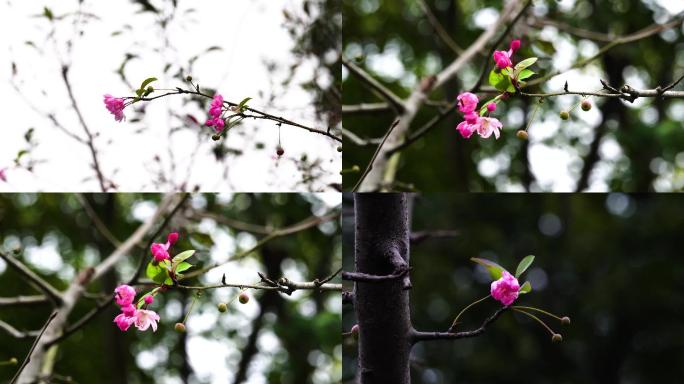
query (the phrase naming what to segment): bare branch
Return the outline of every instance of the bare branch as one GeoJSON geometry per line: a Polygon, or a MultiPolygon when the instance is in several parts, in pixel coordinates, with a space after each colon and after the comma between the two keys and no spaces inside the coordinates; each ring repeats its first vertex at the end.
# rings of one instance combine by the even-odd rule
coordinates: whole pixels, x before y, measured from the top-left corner
{"type": "Polygon", "coordinates": [[[353,62],[342,57],[342,64],[350,70],[350,72],[358,78],[372,90],[378,93],[383,98],[388,101],[397,112],[402,112],[404,108],[403,100],[383,85],[364,70],[355,64],[353,62]]]}
{"type": "Polygon", "coordinates": [[[50,324],[54,319],[57,315],[57,312],[53,312],[47,320],[31,347],[26,357],[16,373],[10,382],[10,384],[14,384],[20,376],[21,373],[25,367],[29,362],[33,353],[41,338],[47,329],[50,324]]]}
{"type": "Polygon", "coordinates": [[[577,37],[602,42],[612,42],[616,37],[610,34],[606,34],[574,27],[568,24],[550,19],[543,18],[531,17],[527,22],[528,25],[538,28],[542,28],[546,26],[551,26],[569,34],[577,37]]]}
{"type": "Polygon", "coordinates": [[[428,239],[448,238],[452,238],[460,236],[460,231],[456,230],[425,230],[411,233],[410,238],[411,245],[415,245],[419,244],[428,239]]]}
{"type": "Polygon", "coordinates": [[[452,51],[458,55],[462,54],[464,51],[451,37],[439,21],[435,15],[431,10],[425,0],[419,0],[418,4],[423,12],[427,18],[429,22],[439,37],[452,51]]]}
{"type": "Polygon", "coordinates": [[[410,339],[412,344],[422,341],[441,340],[447,340],[467,338],[477,336],[485,332],[488,326],[498,318],[502,313],[508,309],[508,307],[501,307],[492,315],[485,320],[480,327],[474,330],[454,333],[452,328],[446,332],[422,332],[414,330],[411,333],[410,339]]]}
{"type": "Polygon", "coordinates": [[[62,295],[59,291],[46,281],[31,270],[19,260],[8,254],[0,252],[0,257],[6,261],[9,265],[26,278],[27,278],[29,283],[33,285],[47,295],[55,305],[59,305],[63,301],[62,295]]]}
{"type": "Polygon", "coordinates": [[[0,329],[4,330],[7,333],[11,336],[18,339],[21,339],[38,336],[39,331],[29,331],[23,332],[18,330],[9,324],[1,320],[0,321],[0,329]]]}
{"type": "Polygon", "coordinates": [[[362,185],[363,181],[372,169],[375,161],[379,154],[382,150],[383,146],[395,127],[399,124],[400,120],[395,120],[386,133],[370,160],[366,168],[358,180],[356,184],[352,190],[352,192],[357,192],[360,186],[362,185]]]}
{"type": "Polygon", "coordinates": [[[374,275],[365,273],[355,272],[342,272],[342,278],[349,281],[370,283],[383,282],[400,279],[407,274],[410,268],[406,267],[404,268],[400,268],[396,271],[391,274],[385,275],[374,275]]]}
{"type": "Polygon", "coordinates": [[[51,302],[46,296],[40,295],[34,295],[32,296],[28,296],[6,297],[0,297],[0,307],[8,307],[28,305],[43,304],[51,302]]]}

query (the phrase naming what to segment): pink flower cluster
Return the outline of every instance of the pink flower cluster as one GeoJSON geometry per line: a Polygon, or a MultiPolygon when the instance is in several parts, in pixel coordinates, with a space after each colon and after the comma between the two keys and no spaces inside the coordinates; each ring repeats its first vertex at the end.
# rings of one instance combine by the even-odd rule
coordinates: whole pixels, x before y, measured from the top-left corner
{"type": "Polygon", "coordinates": [[[6,172],[7,168],[4,168],[0,169],[0,180],[4,182],[7,182],[7,177],[6,172]]]}
{"type": "Polygon", "coordinates": [[[165,244],[161,243],[153,243],[151,246],[151,252],[153,256],[155,261],[160,262],[167,259],[170,259],[170,256],[168,252],[169,248],[178,240],[179,236],[178,232],[171,232],[167,237],[167,241],[165,244]]]}
{"type": "Polygon", "coordinates": [[[516,50],[520,48],[521,44],[520,40],[516,39],[510,43],[510,47],[508,51],[494,51],[493,58],[498,68],[503,69],[513,66],[511,59],[516,50]]]}
{"type": "Polygon", "coordinates": [[[125,117],[122,110],[125,108],[125,102],[123,98],[116,98],[108,94],[104,94],[104,102],[106,106],[110,113],[111,113],[115,116],[115,120],[121,122],[125,117]]]}
{"type": "Polygon", "coordinates": [[[211,103],[209,112],[210,118],[207,120],[206,125],[211,127],[213,126],[215,131],[219,132],[223,131],[225,123],[221,117],[223,105],[223,98],[221,94],[216,94],[213,99],[211,103]]]}
{"type": "Polygon", "coordinates": [[[518,298],[520,287],[517,279],[508,272],[507,271],[503,271],[502,277],[499,279],[491,283],[491,294],[493,298],[499,301],[506,306],[510,305],[518,298]]]}
{"type": "MultiPolygon", "coordinates": [[[[114,318],[114,321],[121,331],[127,331],[131,325],[135,325],[135,327],[142,331],[146,330],[151,326],[154,332],[157,330],[157,323],[160,319],[159,315],[155,312],[151,310],[141,309],[137,309],[133,304],[136,294],[135,289],[127,285],[120,285],[115,290],[115,301],[120,307],[122,312],[114,318]]],[[[146,296],[144,302],[149,305],[153,302],[153,296],[146,296]]]]}
{"type": "MultiPolygon", "coordinates": [[[[459,111],[464,114],[464,121],[458,124],[456,128],[462,136],[467,139],[471,137],[473,133],[477,132],[482,138],[489,138],[493,133],[496,139],[501,135],[499,131],[502,127],[502,123],[496,118],[485,117],[479,116],[476,111],[479,100],[477,96],[469,92],[463,92],[457,98],[459,111]]],[[[490,113],[496,110],[496,103],[488,103],[487,109],[490,113]]]]}

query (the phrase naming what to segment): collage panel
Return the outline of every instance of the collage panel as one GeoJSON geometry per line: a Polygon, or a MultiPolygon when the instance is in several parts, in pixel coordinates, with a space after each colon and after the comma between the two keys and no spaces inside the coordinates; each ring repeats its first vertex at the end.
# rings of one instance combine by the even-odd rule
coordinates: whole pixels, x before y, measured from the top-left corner
{"type": "Polygon", "coordinates": [[[243,0],[194,2],[186,0],[46,1],[41,2],[8,0],[0,2],[1,57],[0,94],[6,118],[0,141],[0,192],[157,192],[180,191],[227,192],[333,192],[341,189],[340,79],[341,15],[338,0],[243,0]]]}
{"type": "Polygon", "coordinates": [[[474,0],[343,0],[344,31],[342,80],[345,153],[343,158],[344,190],[355,192],[611,192],[668,192],[684,190],[684,92],[681,81],[684,76],[684,56],[680,55],[684,37],[684,2],[672,0],[517,0],[505,1],[474,0]]]}
{"type": "Polygon", "coordinates": [[[340,383],[342,364],[340,278],[341,261],[340,194],[317,194],[4,194],[0,197],[0,382],[6,383],[340,383]]]}
{"type": "Polygon", "coordinates": [[[645,383],[668,382],[684,374],[681,362],[684,355],[684,326],[680,320],[684,304],[677,288],[684,274],[680,247],[684,216],[684,197],[672,194],[461,194],[359,193],[344,195],[342,211],[344,285],[343,300],[343,383],[588,383],[645,383]]]}

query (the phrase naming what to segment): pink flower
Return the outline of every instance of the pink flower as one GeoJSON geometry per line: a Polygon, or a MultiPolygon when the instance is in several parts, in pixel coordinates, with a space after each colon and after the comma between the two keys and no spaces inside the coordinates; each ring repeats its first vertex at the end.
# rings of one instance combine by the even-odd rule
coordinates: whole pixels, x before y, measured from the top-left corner
{"type": "Polygon", "coordinates": [[[206,125],[214,128],[216,132],[221,132],[224,128],[225,122],[221,117],[223,106],[223,98],[221,94],[216,94],[213,99],[211,103],[209,112],[210,118],[207,120],[206,125]]]}
{"type": "Polygon", "coordinates": [[[121,309],[123,314],[130,317],[134,315],[136,311],[136,307],[134,305],[130,304],[129,305],[123,306],[121,309]]]}
{"type": "Polygon", "coordinates": [[[470,124],[475,124],[477,121],[478,117],[479,117],[477,113],[473,112],[469,112],[464,115],[464,120],[470,124]]]}
{"type": "Polygon", "coordinates": [[[119,306],[124,307],[132,304],[134,300],[136,294],[135,289],[130,286],[126,285],[119,285],[115,290],[115,294],[116,302],[119,306]]]}
{"type": "Polygon", "coordinates": [[[487,104],[487,109],[489,112],[493,112],[495,111],[497,106],[496,103],[492,102],[489,102],[491,103],[487,104]]]}
{"type": "Polygon", "coordinates": [[[7,178],[6,173],[7,168],[4,168],[0,169],[0,180],[4,182],[7,182],[7,178]]]}
{"type": "Polygon", "coordinates": [[[154,300],[153,296],[149,295],[144,297],[144,302],[149,305],[150,304],[154,301],[154,300]]]}
{"type": "Polygon", "coordinates": [[[135,323],[135,317],[129,316],[127,316],[123,313],[122,313],[115,317],[114,321],[117,325],[121,331],[127,331],[131,324],[135,323]]]}
{"type": "Polygon", "coordinates": [[[476,109],[479,100],[477,96],[469,92],[466,92],[459,94],[457,98],[459,111],[465,114],[472,112],[476,109]]]}
{"type": "Polygon", "coordinates": [[[511,56],[519,49],[521,45],[521,41],[519,39],[511,40],[509,52],[509,57],[513,57],[511,56]]]}
{"type": "Polygon", "coordinates": [[[178,240],[179,236],[180,235],[176,232],[172,232],[168,234],[167,238],[167,242],[172,246],[178,240]]]}
{"type": "Polygon", "coordinates": [[[461,121],[456,128],[462,136],[462,137],[467,139],[471,137],[473,133],[477,131],[477,125],[473,124],[470,124],[466,121],[461,121]]]}
{"type": "Polygon", "coordinates": [[[121,122],[124,118],[123,110],[125,106],[124,104],[125,102],[123,98],[116,98],[108,94],[104,94],[104,102],[108,110],[115,116],[115,120],[121,122]]]}
{"type": "Polygon", "coordinates": [[[140,309],[142,310],[137,310],[134,317],[135,321],[135,325],[139,330],[143,331],[147,330],[151,325],[154,332],[157,330],[157,323],[160,319],[159,315],[155,312],[150,310],[144,310],[140,309]]]}
{"type": "Polygon", "coordinates": [[[508,52],[504,51],[495,51],[493,55],[494,61],[495,61],[498,68],[503,69],[512,66],[512,63],[509,56],[508,52]]]}
{"type": "Polygon", "coordinates": [[[160,262],[166,259],[167,259],[171,258],[168,252],[168,248],[169,248],[167,244],[157,243],[153,243],[151,246],[151,252],[153,256],[155,261],[160,262]]]}
{"type": "Polygon", "coordinates": [[[477,130],[479,135],[483,138],[489,138],[493,133],[496,139],[498,139],[500,135],[499,131],[502,127],[502,123],[496,118],[480,117],[478,120],[478,126],[477,130]]]}
{"type": "Polygon", "coordinates": [[[503,271],[502,277],[496,281],[491,283],[491,294],[493,298],[499,301],[504,305],[509,306],[518,298],[520,287],[517,279],[508,272],[507,271],[503,271]]]}

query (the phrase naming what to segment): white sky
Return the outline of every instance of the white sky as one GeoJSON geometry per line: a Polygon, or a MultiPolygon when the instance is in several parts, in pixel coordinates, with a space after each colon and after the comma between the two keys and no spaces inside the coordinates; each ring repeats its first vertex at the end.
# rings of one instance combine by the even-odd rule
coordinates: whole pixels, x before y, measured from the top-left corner
{"type": "MultiPolygon", "coordinates": [[[[182,107],[180,96],[169,97],[149,103],[145,117],[141,123],[116,122],[104,106],[101,95],[128,96],[132,93],[115,72],[128,51],[141,56],[126,66],[126,76],[134,86],[151,75],[160,79],[153,84],[157,89],[184,86],[171,77],[178,67],[174,65],[165,78],[162,70],[167,60],[179,65],[211,46],[221,46],[224,50],[211,52],[196,61],[192,76],[203,85],[218,89],[225,99],[238,102],[246,97],[253,97],[250,106],[311,126],[325,128],[325,123],[315,118],[310,94],[295,86],[283,91],[279,83],[289,76],[287,71],[268,72],[262,61],[272,60],[286,67],[294,61],[290,51],[293,44],[283,27],[283,9],[299,12],[302,1],[237,0],[193,2],[180,0],[176,18],[169,24],[168,32],[171,48],[164,48],[163,37],[152,13],[136,13],[140,6],[129,1],[84,1],[83,10],[101,18],[83,25],[84,34],[74,41],[70,77],[76,98],[91,129],[99,135],[96,140],[104,173],[119,185],[119,191],[157,190],[150,181],[157,168],[152,159],[159,154],[168,176],[171,152],[178,168],[173,177],[175,185],[184,180],[192,152],[198,139],[195,129],[183,128],[169,139],[169,128],[179,124],[169,117],[168,107],[182,114],[190,113],[203,123],[207,113],[194,107],[182,107]],[[271,105],[266,105],[272,91],[279,96],[271,105]],[[184,15],[184,11],[194,6],[197,12],[184,15]],[[148,128],[144,133],[134,134],[143,126],[148,128]],[[113,31],[124,31],[119,36],[111,36],[113,31]],[[124,29],[125,24],[131,24],[131,30],[124,29]]],[[[0,133],[0,168],[11,166],[18,151],[26,146],[22,137],[28,128],[35,127],[38,144],[32,158],[42,162],[31,173],[20,169],[8,169],[8,183],[0,183],[0,191],[98,191],[98,185],[90,168],[91,160],[88,149],[56,129],[50,121],[34,112],[10,85],[12,61],[18,69],[17,79],[26,97],[41,110],[54,113],[64,126],[79,135],[83,135],[61,79],[59,57],[65,57],[67,41],[74,36],[73,18],[57,21],[57,48],[46,38],[51,27],[46,18],[33,16],[42,14],[44,5],[50,7],[56,17],[77,10],[77,1],[29,1],[3,0],[0,4],[0,85],[4,121],[0,133]],[[32,41],[46,54],[41,54],[25,41],[32,41]]],[[[337,141],[293,127],[283,127],[281,133],[285,156],[277,162],[274,158],[278,137],[275,124],[267,121],[247,122],[236,129],[256,138],[243,138],[231,131],[226,146],[244,150],[245,155],[229,159],[227,167],[215,162],[211,150],[210,128],[205,127],[200,139],[202,144],[190,174],[190,186],[199,184],[202,190],[291,191],[302,178],[293,161],[306,152],[310,160],[320,159],[327,175],[314,184],[321,190],[329,183],[340,182],[341,153],[336,152],[337,141]],[[265,143],[265,150],[254,150],[256,141],[265,143]],[[226,167],[229,176],[222,176],[226,167]]],[[[298,67],[295,80],[311,79],[314,62],[298,67]]]]}

